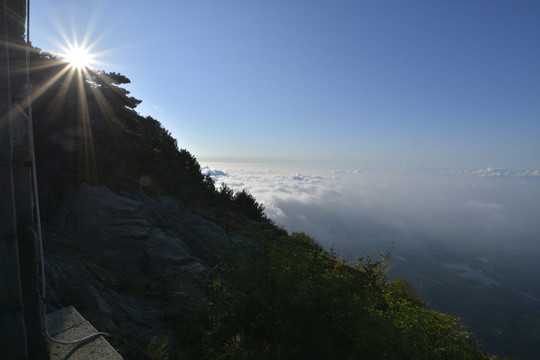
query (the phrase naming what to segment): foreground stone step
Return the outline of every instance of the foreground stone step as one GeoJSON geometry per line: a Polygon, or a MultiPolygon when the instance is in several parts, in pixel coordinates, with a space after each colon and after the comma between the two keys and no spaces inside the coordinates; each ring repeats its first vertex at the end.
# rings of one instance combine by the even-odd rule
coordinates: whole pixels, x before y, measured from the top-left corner
{"type": "MultiPolygon", "coordinates": [[[[95,328],[79,314],[79,313],[73,306],[69,306],[60,310],[47,314],[46,322],[49,335],[54,338],[63,341],[71,341],[82,338],[97,332],[95,328]]],[[[52,342],[50,354],[52,360],[121,360],[123,359],[113,347],[101,336],[99,336],[79,344],[69,345],[64,345],[52,342]]]]}

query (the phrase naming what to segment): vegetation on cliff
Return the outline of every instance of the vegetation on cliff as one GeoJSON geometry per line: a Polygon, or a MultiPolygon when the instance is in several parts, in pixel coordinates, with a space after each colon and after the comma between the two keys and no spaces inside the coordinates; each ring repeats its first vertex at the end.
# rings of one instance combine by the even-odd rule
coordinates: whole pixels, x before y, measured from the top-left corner
{"type": "Polygon", "coordinates": [[[177,334],[169,346],[176,346],[186,358],[243,359],[489,359],[475,347],[471,334],[454,317],[430,310],[403,279],[388,281],[386,271],[389,254],[361,259],[354,265],[342,262],[332,254],[325,251],[311,238],[303,233],[283,234],[260,224],[253,223],[245,232],[252,241],[243,244],[237,252],[229,255],[215,270],[217,279],[207,286],[207,294],[212,301],[209,309],[195,328],[177,327],[177,334]]]}
{"type": "MultiPolygon", "coordinates": [[[[34,84],[34,125],[39,180],[44,209],[53,208],[64,198],[66,190],[83,182],[98,186],[106,186],[118,193],[142,191],[150,196],[165,194],[177,200],[186,211],[199,207],[207,218],[218,220],[220,214],[227,214],[227,225],[238,235],[228,249],[219,249],[219,260],[211,266],[209,279],[199,280],[208,305],[197,311],[192,322],[184,322],[172,312],[167,319],[171,332],[158,336],[149,344],[143,344],[145,356],[156,359],[318,359],[488,359],[475,344],[472,336],[456,318],[430,310],[415,294],[413,289],[402,279],[391,281],[385,276],[389,254],[359,260],[357,264],[348,264],[326,251],[307,235],[302,233],[289,234],[275,225],[264,213],[264,207],[246,191],[235,193],[224,184],[218,188],[210,177],[202,174],[199,163],[187,150],[179,148],[178,143],[156,119],[139,115],[135,109],[140,102],[120,86],[130,81],[122,74],[88,70],[66,70],[66,64],[49,54],[37,51],[32,54],[32,77],[34,84]]],[[[174,296],[183,297],[181,290],[174,296]]]]}

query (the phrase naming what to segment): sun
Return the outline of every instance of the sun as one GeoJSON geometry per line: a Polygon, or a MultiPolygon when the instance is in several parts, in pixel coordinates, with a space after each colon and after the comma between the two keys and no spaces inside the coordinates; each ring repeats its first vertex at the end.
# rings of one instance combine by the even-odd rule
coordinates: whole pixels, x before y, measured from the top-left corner
{"type": "Polygon", "coordinates": [[[64,56],[65,61],[68,62],[69,66],[74,69],[78,70],[82,70],[87,68],[91,66],[94,60],[93,56],[88,49],[80,46],[71,46],[68,50],[64,56]]]}

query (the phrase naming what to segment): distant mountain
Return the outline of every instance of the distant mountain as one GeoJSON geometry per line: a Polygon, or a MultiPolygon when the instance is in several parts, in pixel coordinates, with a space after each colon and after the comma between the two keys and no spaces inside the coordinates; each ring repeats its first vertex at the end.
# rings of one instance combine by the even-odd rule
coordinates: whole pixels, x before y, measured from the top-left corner
{"type": "Polygon", "coordinates": [[[75,71],[55,56],[35,50],[31,57],[34,100],[33,107],[39,186],[41,198],[50,311],[72,304],[99,329],[114,334],[110,342],[128,359],[489,359],[475,345],[473,336],[454,317],[430,310],[403,279],[389,280],[386,276],[388,254],[350,264],[329,253],[305,233],[288,233],[274,224],[266,215],[263,207],[246,191],[235,192],[225,185],[217,187],[209,174],[203,175],[199,163],[153,118],[140,116],[135,109],[140,102],[121,86],[130,80],[121,74],[90,70],[75,71]]]}

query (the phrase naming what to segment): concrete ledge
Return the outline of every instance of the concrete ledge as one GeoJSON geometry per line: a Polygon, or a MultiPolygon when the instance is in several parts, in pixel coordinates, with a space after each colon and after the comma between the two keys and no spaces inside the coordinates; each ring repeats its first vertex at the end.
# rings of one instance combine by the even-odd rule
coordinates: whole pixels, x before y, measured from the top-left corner
{"type": "MultiPolygon", "coordinates": [[[[110,344],[101,336],[99,336],[79,344],[71,345],[64,345],[52,342],[50,354],[52,360],[122,360],[122,358],[110,344]]],[[[47,315],[47,329],[50,336],[61,341],[71,341],[82,338],[97,332],[95,328],[87,321],[83,318],[72,305],[47,315]]]]}

